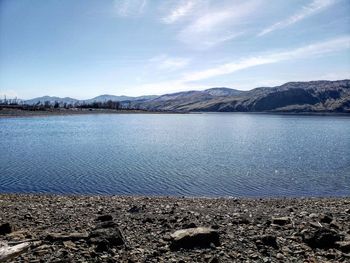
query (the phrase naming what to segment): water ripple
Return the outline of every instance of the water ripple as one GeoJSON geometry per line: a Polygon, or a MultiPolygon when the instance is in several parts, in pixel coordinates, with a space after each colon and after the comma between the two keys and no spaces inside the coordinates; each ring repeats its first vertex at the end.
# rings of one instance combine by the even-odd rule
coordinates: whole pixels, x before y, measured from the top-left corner
{"type": "Polygon", "coordinates": [[[350,118],[338,117],[299,117],[243,114],[153,115],[105,115],[67,116],[9,119],[0,119],[0,148],[2,152],[0,156],[0,192],[19,192],[113,194],[162,195],[217,196],[333,196],[350,195],[350,118]]]}

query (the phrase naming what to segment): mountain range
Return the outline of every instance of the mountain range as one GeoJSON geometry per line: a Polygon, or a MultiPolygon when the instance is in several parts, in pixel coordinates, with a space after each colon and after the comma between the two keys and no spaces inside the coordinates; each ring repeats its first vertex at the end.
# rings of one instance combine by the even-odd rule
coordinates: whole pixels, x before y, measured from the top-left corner
{"type": "Polygon", "coordinates": [[[103,95],[84,101],[67,98],[49,97],[47,96],[25,101],[28,104],[34,104],[39,101],[43,102],[45,101],[65,103],[82,103],[101,102],[110,100],[115,101],[120,101],[125,107],[139,109],[155,111],[200,112],[343,112],[350,113],[350,80],[326,81],[320,81],[298,82],[289,82],[280,86],[272,87],[261,87],[246,91],[239,90],[222,87],[213,88],[201,91],[196,90],[167,94],[159,96],[154,95],[137,97],[107,95],[103,95]]]}
{"type": "Polygon", "coordinates": [[[49,102],[51,104],[56,103],[54,102],[71,104],[80,103],[104,102],[111,100],[112,101],[130,101],[139,100],[139,101],[151,99],[158,97],[159,96],[154,95],[135,97],[126,96],[122,95],[122,96],[109,95],[105,94],[106,95],[102,95],[92,98],[93,99],[80,100],[68,97],[60,98],[61,97],[48,96],[44,96],[35,98],[28,100],[26,100],[22,101],[26,104],[33,105],[39,103],[49,102]]]}

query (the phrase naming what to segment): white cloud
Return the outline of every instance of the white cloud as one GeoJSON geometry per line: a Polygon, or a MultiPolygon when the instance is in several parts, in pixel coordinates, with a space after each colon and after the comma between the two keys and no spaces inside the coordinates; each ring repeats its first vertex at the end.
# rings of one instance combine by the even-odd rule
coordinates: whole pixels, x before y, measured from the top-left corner
{"type": "Polygon", "coordinates": [[[143,13],[144,9],[145,8],[147,4],[147,0],[114,0],[114,6],[116,11],[118,15],[123,17],[139,15],[143,13]]]}
{"type": "Polygon", "coordinates": [[[244,59],[238,62],[228,63],[212,68],[206,70],[194,72],[185,75],[184,80],[184,81],[188,82],[189,81],[196,81],[209,78],[228,74],[247,68],[260,65],[272,63],[276,62],[276,60],[270,57],[252,57],[250,58],[244,59]]]}
{"type": "Polygon", "coordinates": [[[171,24],[190,14],[193,9],[198,2],[194,0],[184,0],[186,1],[181,1],[181,3],[173,9],[172,9],[170,13],[162,19],[163,22],[167,24],[171,24]]]}
{"type": "Polygon", "coordinates": [[[293,15],[284,20],[278,22],[266,28],[259,33],[258,36],[262,36],[272,32],[276,30],[282,29],[300,21],[323,10],[332,5],[337,1],[334,0],[313,0],[309,5],[305,6],[299,11],[293,15]]]}
{"type": "Polygon", "coordinates": [[[185,67],[189,64],[190,60],[189,58],[177,57],[171,57],[167,55],[161,55],[153,58],[151,58],[149,62],[156,68],[157,68],[161,70],[172,71],[180,69],[185,67]]]}
{"type": "Polygon", "coordinates": [[[327,41],[306,46],[299,48],[286,51],[273,53],[257,56],[249,57],[236,62],[227,63],[222,65],[205,70],[189,73],[184,76],[183,81],[186,82],[197,81],[214,77],[233,73],[240,70],[261,65],[276,63],[288,60],[299,59],[320,55],[350,48],[350,37],[346,36],[327,41]]]}
{"type": "MultiPolygon", "coordinates": [[[[195,82],[219,76],[233,73],[237,71],[257,66],[281,62],[290,60],[301,59],[328,54],[329,53],[344,50],[350,48],[350,36],[346,36],[326,41],[317,43],[298,48],[280,52],[271,52],[261,55],[244,58],[236,62],[227,63],[219,66],[200,71],[187,73],[178,79],[138,85],[139,86],[134,86],[132,90],[127,91],[133,95],[140,94],[139,91],[142,90],[143,94],[160,94],[190,90],[201,90],[212,87],[214,85],[195,82]]],[[[318,79],[327,79],[332,80],[349,78],[349,72],[337,72],[337,73],[323,74],[321,78],[319,75],[312,76],[308,75],[302,76],[290,76],[284,79],[273,79],[253,80],[254,78],[243,82],[237,80],[234,87],[240,89],[251,89],[256,87],[281,85],[289,81],[306,81],[318,79]]],[[[223,86],[231,86],[223,84],[219,84],[223,86]]]]}
{"type": "Polygon", "coordinates": [[[238,1],[233,4],[226,4],[213,8],[208,9],[204,8],[201,10],[197,10],[189,24],[180,30],[177,37],[180,41],[190,46],[195,49],[207,49],[223,42],[228,41],[243,34],[242,25],[242,20],[249,20],[249,17],[257,11],[261,1],[259,0],[252,0],[248,1],[238,1]]]}
{"type": "MultiPolygon", "coordinates": [[[[227,63],[201,71],[189,72],[176,79],[142,84],[128,88],[127,92],[133,95],[141,94],[139,92],[141,89],[143,94],[160,94],[190,90],[202,90],[216,86],[209,83],[196,82],[232,73],[260,65],[264,65],[286,61],[325,55],[333,52],[350,49],[350,36],[345,36],[326,41],[320,42],[294,49],[276,52],[272,52],[241,59],[236,62],[227,63]]],[[[319,79],[327,79],[332,80],[349,78],[349,72],[336,73],[313,76],[308,76],[292,75],[288,73],[285,79],[280,78],[276,79],[268,79],[264,78],[263,80],[251,78],[249,81],[241,81],[237,80],[234,85],[222,83],[219,85],[243,89],[250,89],[261,86],[271,86],[280,85],[289,81],[305,81],[319,79]]],[[[167,61],[168,57],[163,55],[150,60],[154,61],[167,61]]],[[[182,63],[171,63],[165,62],[161,67],[166,68],[171,65],[182,66],[182,63]]],[[[173,57],[171,60],[176,61],[173,57]]]]}

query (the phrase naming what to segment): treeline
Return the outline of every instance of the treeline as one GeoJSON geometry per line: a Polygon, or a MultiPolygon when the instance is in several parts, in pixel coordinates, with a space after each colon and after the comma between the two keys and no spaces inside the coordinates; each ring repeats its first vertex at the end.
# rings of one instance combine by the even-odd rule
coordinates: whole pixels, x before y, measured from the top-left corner
{"type": "Polygon", "coordinates": [[[114,101],[110,100],[103,102],[80,102],[70,103],[55,101],[54,102],[48,101],[42,101],[44,102],[39,101],[34,104],[28,104],[24,101],[16,99],[8,99],[5,97],[4,99],[0,99],[0,108],[12,108],[26,110],[39,110],[62,109],[111,109],[115,110],[128,109],[128,106],[124,104],[123,106],[119,101],[114,101]]]}
{"type": "Polygon", "coordinates": [[[118,101],[107,100],[109,101],[101,102],[83,103],[78,105],[77,108],[81,108],[86,109],[86,108],[99,109],[113,109],[117,110],[121,109],[121,103],[118,101]]]}
{"type": "Polygon", "coordinates": [[[16,98],[10,99],[8,99],[5,95],[3,99],[0,98],[0,105],[20,105],[22,102],[23,104],[23,102],[15,97],[16,98]]]}

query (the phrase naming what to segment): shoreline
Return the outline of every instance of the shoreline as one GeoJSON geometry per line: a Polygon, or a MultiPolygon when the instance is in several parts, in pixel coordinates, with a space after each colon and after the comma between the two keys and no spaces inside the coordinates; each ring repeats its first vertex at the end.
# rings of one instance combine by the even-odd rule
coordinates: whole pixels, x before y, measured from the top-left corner
{"type": "Polygon", "coordinates": [[[0,194],[0,230],[2,225],[8,223],[11,229],[10,233],[0,235],[0,252],[2,243],[12,246],[27,242],[29,246],[16,257],[10,262],[57,262],[61,260],[72,262],[244,262],[343,262],[350,260],[350,197],[246,198],[172,197],[78,195],[29,194],[0,194]],[[177,239],[176,230],[182,230],[181,235],[191,232],[188,240],[177,239]],[[203,237],[196,240],[196,235],[203,237]]]}
{"type": "Polygon", "coordinates": [[[247,114],[270,115],[293,116],[319,116],[332,117],[330,116],[339,117],[350,117],[350,113],[328,112],[206,112],[198,111],[188,112],[166,111],[159,111],[137,110],[118,110],[100,109],[96,109],[64,110],[32,111],[26,110],[4,109],[0,109],[0,118],[10,118],[33,117],[65,116],[82,115],[105,114],[247,114]]]}
{"type": "Polygon", "coordinates": [[[85,115],[102,114],[168,114],[175,114],[179,112],[166,112],[155,111],[133,110],[118,110],[98,109],[90,110],[86,109],[80,110],[63,110],[41,111],[34,111],[20,110],[16,110],[0,109],[0,118],[9,118],[32,117],[36,117],[63,116],[85,115]]]}

